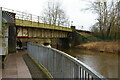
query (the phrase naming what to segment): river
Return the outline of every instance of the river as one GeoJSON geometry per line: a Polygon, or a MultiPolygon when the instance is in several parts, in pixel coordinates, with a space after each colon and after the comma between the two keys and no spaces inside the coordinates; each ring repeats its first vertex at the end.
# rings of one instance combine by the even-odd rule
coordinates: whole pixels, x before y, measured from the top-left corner
{"type": "Polygon", "coordinates": [[[59,50],[63,51],[72,56],[75,57],[84,63],[92,68],[96,71],[100,73],[102,75],[107,78],[118,78],[118,55],[117,54],[109,53],[94,52],[88,50],[84,50],[72,48],[73,49],[67,49],[59,48],[59,50]]]}

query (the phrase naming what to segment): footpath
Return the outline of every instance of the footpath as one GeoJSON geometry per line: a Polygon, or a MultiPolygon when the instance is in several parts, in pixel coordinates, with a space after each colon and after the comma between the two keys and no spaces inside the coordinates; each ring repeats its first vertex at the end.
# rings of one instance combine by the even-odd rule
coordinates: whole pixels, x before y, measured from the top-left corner
{"type": "Polygon", "coordinates": [[[8,55],[7,60],[6,60],[4,65],[4,69],[2,69],[2,80],[9,80],[7,79],[14,80],[33,80],[35,78],[46,78],[45,74],[41,71],[38,67],[30,58],[27,54],[28,53],[24,50],[20,50],[16,53],[13,53],[8,55]]]}

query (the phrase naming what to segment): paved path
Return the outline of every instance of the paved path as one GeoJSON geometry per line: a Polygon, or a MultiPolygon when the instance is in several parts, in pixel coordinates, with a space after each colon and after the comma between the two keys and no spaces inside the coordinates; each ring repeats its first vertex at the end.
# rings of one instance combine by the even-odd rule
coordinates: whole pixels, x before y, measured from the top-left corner
{"type": "Polygon", "coordinates": [[[28,68],[25,63],[22,57],[23,53],[24,54],[26,53],[22,51],[20,51],[17,53],[9,54],[9,55],[5,63],[5,66],[3,70],[2,71],[2,77],[5,78],[31,78],[31,75],[28,68]]]}
{"type": "Polygon", "coordinates": [[[35,79],[39,80],[41,78],[43,79],[41,80],[45,79],[43,80],[48,80],[46,76],[39,68],[31,59],[27,54],[27,52],[25,50],[21,51],[23,50],[19,50],[18,53],[8,54],[10,55],[6,58],[8,59],[6,60],[4,69],[2,71],[2,76],[3,80],[9,80],[7,79],[14,80],[35,80],[33,79],[37,80],[35,79]]]}

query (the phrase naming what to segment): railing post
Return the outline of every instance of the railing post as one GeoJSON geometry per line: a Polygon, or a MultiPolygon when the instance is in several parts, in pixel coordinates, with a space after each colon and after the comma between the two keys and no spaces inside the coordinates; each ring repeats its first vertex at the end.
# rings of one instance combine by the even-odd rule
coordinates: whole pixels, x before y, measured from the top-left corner
{"type": "Polygon", "coordinates": [[[79,67],[79,76],[80,80],[81,80],[81,67],[79,67]]]}
{"type": "Polygon", "coordinates": [[[39,15],[38,17],[38,27],[39,25],[39,15]]]}
{"type": "Polygon", "coordinates": [[[80,72],[79,73],[80,69],[79,65],[75,64],[74,65],[74,78],[79,78],[80,72]]]}
{"type": "Polygon", "coordinates": [[[56,65],[56,52],[54,52],[54,73],[53,71],[54,77],[56,77],[55,72],[56,74],[56,68],[57,70],[56,65]]]}
{"type": "Polygon", "coordinates": [[[23,25],[24,13],[23,11],[22,14],[22,25],[23,25]]]}
{"type": "Polygon", "coordinates": [[[49,65],[48,67],[48,54],[47,54],[49,51],[49,47],[46,52],[46,67],[48,70],[49,65]]]}
{"type": "Polygon", "coordinates": [[[32,14],[29,15],[31,15],[30,17],[31,23],[31,27],[32,25],[32,14]]]}
{"type": "Polygon", "coordinates": [[[11,11],[14,13],[14,10],[11,11]]]}
{"type": "Polygon", "coordinates": [[[61,70],[62,76],[60,77],[64,78],[64,66],[65,68],[64,64],[65,64],[64,60],[64,56],[62,54],[62,69],[61,70]]]}
{"type": "Polygon", "coordinates": [[[50,59],[49,61],[50,55],[49,57],[50,53],[49,54],[50,50],[51,49],[48,49],[48,53],[47,58],[48,66],[47,64],[48,70],[50,69],[49,65],[50,67],[50,61],[49,63],[50,59]]]}

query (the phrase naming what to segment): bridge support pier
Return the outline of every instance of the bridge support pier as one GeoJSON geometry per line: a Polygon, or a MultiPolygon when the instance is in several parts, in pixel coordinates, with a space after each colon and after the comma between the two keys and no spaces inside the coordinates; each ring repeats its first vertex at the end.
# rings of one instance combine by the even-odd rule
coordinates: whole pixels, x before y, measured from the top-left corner
{"type": "Polygon", "coordinates": [[[0,41],[0,45],[1,43],[3,48],[2,50],[2,52],[3,50],[2,55],[5,55],[12,52],[16,52],[16,34],[15,19],[15,13],[13,13],[6,11],[2,11],[2,8],[0,8],[0,35],[2,39],[0,41]]]}
{"type": "Polygon", "coordinates": [[[69,38],[59,38],[57,39],[51,39],[51,43],[53,47],[58,48],[60,47],[65,48],[70,48],[69,41],[70,43],[69,38]]]}
{"type": "Polygon", "coordinates": [[[9,32],[8,45],[8,53],[12,53],[16,52],[16,29],[15,24],[10,24],[9,27],[9,32]]]}
{"type": "Polygon", "coordinates": [[[78,45],[82,43],[86,42],[85,38],[78,33],[75,28],[75,26],[71,26],[72,31],[73,32],[69,34],[69,42],[72,48],[72,46],[74,46],[78,45]]]}

